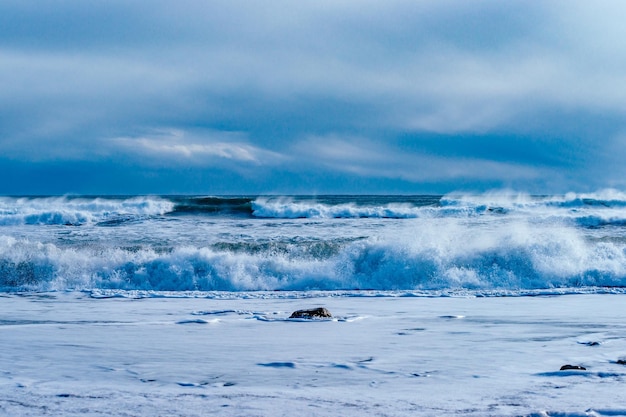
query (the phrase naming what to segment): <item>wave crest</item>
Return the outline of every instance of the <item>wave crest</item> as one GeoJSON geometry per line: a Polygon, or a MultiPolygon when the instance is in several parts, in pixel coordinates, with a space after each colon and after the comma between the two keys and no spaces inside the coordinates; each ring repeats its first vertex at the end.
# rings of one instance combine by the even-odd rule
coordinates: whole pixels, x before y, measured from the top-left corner
{"type": "Polygon", "coordinates": [[[93,223],[131,216],[149,216],[162,215],[171,211],[174,207],[174,203],[165,199],[154,197],[133,197],[129,198],[101,197],[88,198],[84,197],[0,197],[0,225],[79,225],[89,223],[93,223]]]}
{"type": "Polygon", "coordinates": [[[318,218],[322,219],[339,218],[390,218],[399,219],[420,217],[424,212],[423,208],[407,203],[388,203],[380,205],[359,205],[354,203],[330,204],[310,200],[308,201],[296,201],[291,198],[283,197],[281,198],[258,198],[252,202],[252,212],[254,216],[265,218],[286,218],[290,219],[301,218],[318,218]]]}
{"type": "Polygon", "coordinates": [[[226,242],[200,247],[188,246],[160,248],[138,246],[114,248],[88,246],[68,248],[5,237],[0,240],[0,287],[5,291],[84,289],[156,290],[162,291],[353,290],[428,290],[461,289],[480,290],[509,289],[514,290],[593,286],[626,286],[626,245],[625,241],[585,240],[574,229],[562,227],[544,227],[539,231],[520,224],[514,224],[479,233],[470,228],[439,224],[429,229],[407,230],[405,235],[397,234],[387,239],[340,239],[333,241],[316,241],[232,243],[226,242]]]}

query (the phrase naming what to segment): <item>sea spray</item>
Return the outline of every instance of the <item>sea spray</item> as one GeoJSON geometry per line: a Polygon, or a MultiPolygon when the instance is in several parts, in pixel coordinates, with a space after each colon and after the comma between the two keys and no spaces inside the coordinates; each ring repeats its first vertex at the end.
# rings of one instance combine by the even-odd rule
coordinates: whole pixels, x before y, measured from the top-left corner
{"type": "MultiPolygon", "coordinates": [[[[371,236],[337,237],[335,229],[353,232],[358,223],[328,225],[326,229],[308,224],[309,229],[322,230],[326,236],[311,236],[305,239],[286,234],[282,224],[281,236],[262,238],[251,235],[239,239],[231,233],[211,237],[199,235],[194,242],[175,243],[175,231],[170,230],[158,240],[153,237],[134,244],[93,240],[74,244],[35,241],[7,236],[0,237],[0,286],[4,291],[86,289],[111,289],[173,291],[340,290],[363,289],[388,290],[499,289],[522,290],[548,288],[594,286],[626,286],[626,245],[621,239],[606,240],[586,236],[578,229],[567,224],[543,224],[539,227],[532,222],[504,219],[479,223],[462,219],[402,219],[401,227],[391,228],[385,222],[368,224],[371,236]]],[[[253,233],[251,226],[231,225],[235,232],[253,233]]],[[[303,231],[302,220],[288,226],[294,234],[303,231]]],[[[127,236],[135,237],[142,225],[135,225],[127,236]]],[[[264,225],[270,229],[277,227],[271,222],[264,225]]],[[[131,228],[127,224],[118,228],[131,228]]]]}
{"type": "Polygon", "coordinates": [[[163,198],[142,196],[134,197],[76,197],[64,196],[62,197],[0,197],[0,226],[25,224],[30,225],[79,225],[112,219],[122,216],[147,216],[162,215],[172,210],[176,204],[163,198]]]}

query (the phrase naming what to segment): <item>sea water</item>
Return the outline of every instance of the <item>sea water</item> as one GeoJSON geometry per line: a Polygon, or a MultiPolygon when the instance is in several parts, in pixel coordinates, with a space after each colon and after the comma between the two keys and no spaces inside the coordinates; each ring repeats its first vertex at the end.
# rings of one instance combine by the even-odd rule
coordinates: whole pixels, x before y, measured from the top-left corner
{"type": "Polygon", "coordinates": [[[516,194],[424,196],[216,197],[194,196],[0,197],[0,288],[3,292],[66,290],[217,291],[278,291],[347,290],[412,291],[473,291],[523,294],[529,290],[601,291],[626,285],[626,195],[613,190],[588,195],[536,196],[516,194]]]}
{"type": "Polygon", "coordinates": [[[626,194],[610,189],[596,193],[536,196],[506,192],[476,195],[414,196],[101,196],[0,197],[0,416],[158,415],[189,416],[373,415],[389,416],[471,415],[476,416],[571,416],[626,415],[626,349],[624,296],[626,280],[626,194]],[[334,318],[321,320],[296,320],[288,318],[294,309],[327,306],[334,318]],[[560,371],[567,364],[582,368],[560,371]]]}

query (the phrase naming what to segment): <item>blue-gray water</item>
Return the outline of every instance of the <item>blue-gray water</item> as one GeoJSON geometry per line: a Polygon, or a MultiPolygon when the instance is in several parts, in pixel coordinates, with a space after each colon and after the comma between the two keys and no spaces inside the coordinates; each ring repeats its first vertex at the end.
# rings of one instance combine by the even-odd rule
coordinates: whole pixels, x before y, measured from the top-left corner
{"type": "Polygon", "coordinates": [[[310,290],[469,291],[503,294],[516,294],[535,290],[604,291],[626,286],[626,194],[611,190],[585,195],[533,196],[509,193],[470,195],[420,196],[308,196],[286,197],[128,196],[0,197],[0,289],[5,292],[24,291],[79,290],[232,291],[310,290]]]}

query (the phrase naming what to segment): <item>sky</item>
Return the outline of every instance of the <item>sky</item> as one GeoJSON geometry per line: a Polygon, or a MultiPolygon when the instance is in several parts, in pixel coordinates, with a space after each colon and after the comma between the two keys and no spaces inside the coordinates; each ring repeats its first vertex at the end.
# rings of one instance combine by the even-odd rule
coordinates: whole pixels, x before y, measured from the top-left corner
{"type": "Polygon", "coordinates": [[[538,194],[593,191],[607,188],[626,189],[626,3],[622,1],[350,0],[255,1],[185,0],[1,0],[0,5],[0,194],[405,194],[490,191],[504,189],[538,194]]]}

